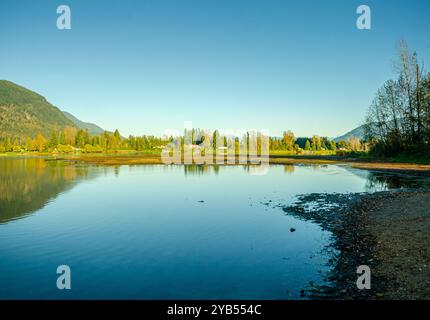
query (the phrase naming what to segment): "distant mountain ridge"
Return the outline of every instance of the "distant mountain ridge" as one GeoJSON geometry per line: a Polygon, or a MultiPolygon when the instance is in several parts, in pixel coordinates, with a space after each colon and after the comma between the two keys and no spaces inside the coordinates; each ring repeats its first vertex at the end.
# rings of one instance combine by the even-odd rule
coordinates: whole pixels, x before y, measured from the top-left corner
{"type": "Polygon", "coordinates": [[[73,115],[65,111],[62,111],[65,116],[71,121],[75,124],[75,126],[79,128],[84,130],[88,129],[89,133],[92,135],[97,135],[102,134],[105,130],[97,125],[92,123],[84,122],[80,120],[73,115]]]}
{"type": "Polygon", "coordinates": [[[363,141],[365,133],[364,130],[364,125],[362,125],[358,127],[341,136],[337,137],[333,139],[335,142],[346,141],[350,140],[349,139],[349,138],[354,137],[358,138],[363,141]]]}
{"type": "Polygon", "coordinates": [[[83,122],[71,114],[63,111],[50,103],[42,96],[32,91],[14,83],[6,80],[0,80],[0,137],[22,138],[33,137],[38,133],[42,133],[45,137],[49,137],[50,133],[54,130],[58,131],[63,129],[67,126],[71,126],[83,130],[88,129],[91,134],[99,134],[105,131],[95,124],[83,122]]]}

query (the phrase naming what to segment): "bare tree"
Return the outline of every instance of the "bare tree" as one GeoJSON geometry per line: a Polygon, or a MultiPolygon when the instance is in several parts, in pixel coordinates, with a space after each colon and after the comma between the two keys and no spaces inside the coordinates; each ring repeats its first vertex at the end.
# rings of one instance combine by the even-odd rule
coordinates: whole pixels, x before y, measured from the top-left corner
{"type": "Polygon", "coordinates": [[[396,70],[398,74],[398,80],[387,80],[382,87],[377,91],[376,95],[369,108],[365,121],[365,133],[367,140],[376,142],[385,151],[393,153],[398,152],[412,145],[422,145],[422,143],[430,143],[430,75],[424,73],[424,68],[419,66],[416,53],[410,53],[405,41],[401,41],[399,47],[399,58],[396,66],[396,70]]]}

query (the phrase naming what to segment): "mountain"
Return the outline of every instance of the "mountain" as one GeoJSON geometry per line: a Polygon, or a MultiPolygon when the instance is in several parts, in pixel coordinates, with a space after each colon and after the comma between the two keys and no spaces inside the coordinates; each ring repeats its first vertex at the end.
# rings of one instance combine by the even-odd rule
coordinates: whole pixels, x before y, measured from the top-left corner
{"type": "Polygon", "coordinates": [[[42,96],[21,86],[5,80],[0,80],[0,136],[21,137],[34,136],[39,132],[49,137],[51,130],[59,130],[67,126],[75,126],[73,122],[65,116],[61,110],[51,104],[42,96]]]}
{"type": "Polygon", "coordinates": [[[333,139],[335,142],[344,141],[349,141],[347,140],[351,137],[356,137],[360,139],[360,140],[364,139],[364,125],[362,125],[343,135],[335,138],[333,139]]]}
{"type": "Polygon", "coordinates": [[[105,132],[105,130],[94,124],[83,122],[68,112],[62,111],[48,102],[44,97],[30,90],[9,81],[4,80],[0,80],[0,137],[8,136],[12,138],[18,137],[22,138],[29,137],[33,137],[38,133],[42,133],[45,137],[49,137],[52,130],[62,130],[65,126],[70,126],[85,130],[87,128],[90,134],[95,135],[105,132]]]}
{"type": "Polygon", "coordinates": [[[87,129],[91,135],[97,135],[102,134],[105,130],[95,124],[91,123],[84,122],[76,118],[76,117],[69,113],[65,111],[62,111],[65,116],[71,121],[73,122],[75,126],[79,128],[84,130],[87,129]]]}

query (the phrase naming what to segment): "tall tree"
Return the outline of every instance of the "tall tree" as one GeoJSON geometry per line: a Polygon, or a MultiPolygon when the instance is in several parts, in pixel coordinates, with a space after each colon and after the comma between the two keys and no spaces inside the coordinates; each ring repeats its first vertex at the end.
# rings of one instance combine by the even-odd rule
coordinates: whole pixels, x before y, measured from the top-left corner
{"type": "Polygon", "coordinates": [[[36,135],[35,142],[36,150],[40,152],[43,152],[46,146],[46,140],[44,136],[40,133],[36,135]]]}
{"type": "Polygon", "coordinates": [[[52,129],[51,134],[48,146],[52,148],[53,148],[57,147],[58,143],[58,134],[54,129],[53,131],[52,129]]]}

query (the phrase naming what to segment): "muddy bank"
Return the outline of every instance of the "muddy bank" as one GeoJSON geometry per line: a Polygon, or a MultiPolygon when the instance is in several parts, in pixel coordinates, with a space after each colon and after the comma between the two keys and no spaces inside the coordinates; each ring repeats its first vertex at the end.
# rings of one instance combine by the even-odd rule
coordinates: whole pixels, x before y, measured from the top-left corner
{"type": "Polygon", "coordinates": [[[391,162],[373,160],[373,161],[360,159],[348,158],[333,156],[293,156],[289,157],[283,156],[270,156],[270,164],[281,164],[285,165],[292,164],[340,164],[348,165],[354,168],[379,170],[412,172],[417,171],[421,173],[430,173],[430,165],[426,164],[391,162]]]}
{"type": "Polygon", "coordinates": [[[79,163],[84,163],[96,165],[116,166],[123,165],[146,165],[163,164],[161,157],[156,155],[110,155],[90,156],[84,155],[86,156],[80,156],[60,157],[50,160],[56,160],[68,162],[79,163]]]}
{"type": "Polygon", "coordinates": [[[284,207],[280,206],[285,213],[307,220],[313,221],[333,234],[333,247],[326,250],[335,250],[330,261],[332,271],[326,275],[326,284],[307,288],[307,297],[315,299],[430,299],[430,191],[407,191],[403,192],[381,192],[373,194],[313,194],[300,196],[294,205],[284,207]],[[368,265],[372,272],[372,290],[358,290],[356,284],[357,277],[356,270],[359,265],[368,265]]]}

